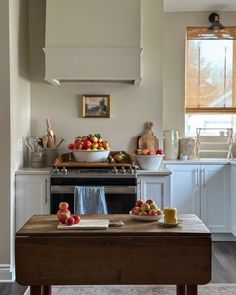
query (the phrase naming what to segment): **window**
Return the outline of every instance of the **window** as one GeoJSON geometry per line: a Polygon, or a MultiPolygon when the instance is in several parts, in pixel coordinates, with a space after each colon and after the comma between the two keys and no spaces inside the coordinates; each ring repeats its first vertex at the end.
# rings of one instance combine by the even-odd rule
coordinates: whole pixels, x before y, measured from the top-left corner
{"type": "Polygon", "coordinates": [[[205,130],[203,129],[201,132],[202,135],[215,135],[218,133],[219,136],[219,131],[215,130],[216,131],[208,129],[210,128],[214,129],[212,128],[224,129],[231,128],[235,129],[236,127],[236,117],[235,115],[227,114],[198,114],[194,113],[196,114],[186,114],[185,117],[185,134],[188,136],[196,136],[196,129],[199,128],[208,128],[205,130]]]}
{"type": "Polygon", "coordinates": [[[196,134],[196,128],[235,128],[236,101],[236,27],[231,27],[220,33],[211,33],[205,28],[195,28],[191,27],[187,28],[186,37],[185,72],[185,110],[186,116],[185,121],[186,131],[186,135],[192,135],[196,134]]]}

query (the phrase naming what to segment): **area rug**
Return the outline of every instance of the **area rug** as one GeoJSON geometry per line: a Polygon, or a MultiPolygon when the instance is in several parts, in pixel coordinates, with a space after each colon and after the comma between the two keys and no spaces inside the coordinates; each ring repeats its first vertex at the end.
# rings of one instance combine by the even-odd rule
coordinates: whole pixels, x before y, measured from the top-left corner
{"type": "MultiPolygon", "coordinates": [[[[135,286],[131,285],[129,286],[53,286],[52,291],[52,295],[144,295],[142,294],[149,295],[176,295],[176,290],[175,286],[162,286],[152,285],[146,286],[140,285],[142,286],[135,286]]],[[[207,284],[209,285],[199,286],[199,290],[198,295],[232,295],[236,294],[236,284],[207,284]]]]}

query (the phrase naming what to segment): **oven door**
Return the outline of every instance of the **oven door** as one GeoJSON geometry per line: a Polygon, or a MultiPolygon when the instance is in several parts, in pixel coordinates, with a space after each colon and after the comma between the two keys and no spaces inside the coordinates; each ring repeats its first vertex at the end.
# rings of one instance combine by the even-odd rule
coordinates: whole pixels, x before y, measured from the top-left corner
{"type": "MultiPolygon", "coordinates": [[[[106,200],[107,204],[108,212],[110,214],[128,214],[130,210],[134,207],[137,199],[137,193],[136,186],[104,186],[106,200]]],[[[56,214],[59,209],[59,203],[63,201],[69,203],[69,208],[72,213],[74,213],[74,192],[75,186],[71,186],[69,185],[65,186],[61,185],[51,185],[50,212],[52,214],[56,214]]]]}

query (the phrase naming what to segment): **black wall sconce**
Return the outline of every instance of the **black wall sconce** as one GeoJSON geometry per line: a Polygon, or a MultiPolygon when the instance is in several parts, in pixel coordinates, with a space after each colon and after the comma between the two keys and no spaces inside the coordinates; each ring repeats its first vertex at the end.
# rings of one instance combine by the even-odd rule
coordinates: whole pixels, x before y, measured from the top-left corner
{"type": "Polygon", "coordinates": [[[210,14],[208,18],[209,22],[212,23],[208,28],[208,30],[209,30],[216,32],[220,32],[218,31],[222,30],[226,28],[221,24],[219,20],[220,20],[219,14],[218,14],[214,12],[210,14]]]}

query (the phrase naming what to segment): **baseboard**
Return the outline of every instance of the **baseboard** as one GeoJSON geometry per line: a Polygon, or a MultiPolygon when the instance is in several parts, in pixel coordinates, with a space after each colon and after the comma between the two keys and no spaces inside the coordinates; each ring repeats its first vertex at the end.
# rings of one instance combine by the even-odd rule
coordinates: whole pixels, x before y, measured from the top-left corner
{"type": "Polygon", "coordinates": [[[212,240],[215,241],[225,241],[225,242],[229,241],[236,242],[236,236],[232,235],[234,234],[228,233],[212,233],[212,240]]]}
{"type": "Polygon", "coordinates": [[[30,287],[28,287],[23,295],[30,295],[30,287]]]}
{"type": "Polygon", "coordinates": [[[232,228],[232,233],[236,238],[236,228],[232,228]]]}
{"type": "Polygon", "coordinates": [[[12,268],[10,264],[0,264],[0,281],[1,283],[6,282],[13,282],[15,279],[14,270],[13,272],[12,268]]]}

